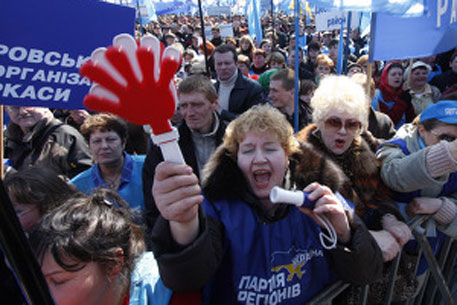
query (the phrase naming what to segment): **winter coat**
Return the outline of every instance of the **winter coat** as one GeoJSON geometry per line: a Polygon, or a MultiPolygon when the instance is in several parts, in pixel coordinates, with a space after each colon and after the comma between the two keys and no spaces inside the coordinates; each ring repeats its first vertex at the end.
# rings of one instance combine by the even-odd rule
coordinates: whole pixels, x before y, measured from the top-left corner
{"type": "Polygon", "coordinates": [[[30,133],[25,136],[19,126],[11,122],[8,127],[5,133],[6,140],[5,149],[5,156],[10,159],[13,167],[17,170],[34,166],[38,166],[51,168],[58,174],[70,179],[92,166],[92,159],[91,154],[84,138],[76,129],[52,117],[45,117],[35,125],[30,133]]]}
{"type": "MultiPolygon", "coordinates": [[[[207,175],[202,182],[205,201],[199,211],[200,231],[195,241],[185,247],[176,244],[170,234],[168,222],[161,217],[157,219],[152,235],[153,250],[157,259],[162,279],[167,287],[177,291],[187,291],[204,288],[204,302],[216,304],[248,303],[251,298],[259,298],[268,303],[273,301],[290,304],[302,304],[334,280],[339,279],[353,283],[362,284],[371,282],[380,277],[382,269],[382,260],[380,250],[362,222],[353,212],[347,211],[352,231],[352,238],[347,245],[338,244],[336,249],[324,250],[315,239],[321,229],[305,215],[292,206],[283,204],[279,206],[273,215],[267,212],[264,207],[249,190],[245,179],[235,160],[230,157],[224,147],[219,147],[206,167],[207,175]]],[[[285,185],[294,185],[300,189],[312,182],[317,181],[337,191],[343,180],[342,172],[331,161],[323,159],[307,144],[303,144],[300,151],[289,157],[290,165],[285,185]]]]}
{"type": "Polygon", "coordinates": [[[455,72],[451,69],[449,69],[449,70],[439,75],[436,75],[430,82],[430,84],[436,87],[442,92],[444,92],[454,85],[457,84],[457,73],[455,72]]]}
{"type": "MultiPolygon", "coordinates": [[[[238,70],[238,75],[235,84],[230,93],[228,107],[228,111],[224,110],[221,113],[222,119],[226,121],[230,121],[236,118],[240,114],[244,112],[253,106],[257,104],[261,104],[266,102],[266,97],[262,88],[260,84],[256,81],[249,78],[245,76],[238,70]]],[[[220,82],[219,84],[219,80],[215,85],[217,91],[219,92],[220,82]]]]}
{"type": "Polygon", "coordinates": [[[365,220],[370,229],[382,229],[380,222],[380,214],[392,213],[401,219],[402,218],[393,205],[389,204],[390,196],[390,191],[381,179],[380,172],[380,163],[376,158],[375,152],[379,142],[369,133],[363,133],[361,137],[356,137],[347,151],[341,155],[336,155],[328,150],[322,140],[316,125],[314,124],[308,126],[298,133],[297,138],[310,144],[327,158],[335,162],[344,173],[345,177],[343,184],[339,189],[340,193],[346,198],[355,204],[357,214],[365,220]],[[367,212],[373,214],[368,221],[366,217],[367,212]]]}
{"type": "Polygon", "coordinates": [[[389,116],[384,113],[375,110],[370,105],[369,112],[368,125],[368,129],[376,139],[383,139],[387,140],[392,138],[395,134],[395,128],[393,123],[389,116]]]}

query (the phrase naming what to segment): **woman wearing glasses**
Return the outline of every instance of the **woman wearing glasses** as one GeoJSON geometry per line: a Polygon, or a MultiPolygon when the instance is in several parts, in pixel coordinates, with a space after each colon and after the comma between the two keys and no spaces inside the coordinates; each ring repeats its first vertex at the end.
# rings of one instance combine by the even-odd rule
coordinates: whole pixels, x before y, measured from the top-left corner
{"type": "MultiPolygon", "coordinates": [[[[379,142],[367,130],[369,109],[368,100],[361,85],[346,76],[329,76],[322,80],[311,101],[314,124],[309,125],[297,134],[298,138],[311,144],[326,157],[334,161],[344,173],[347,178],[340,190],[341,194],[350,200],[355,204],[356,213],[363,219],[382,252],[384,263],[393,260],[411,237],[411,231],[405,223],[398,220],[402,218],[395,206],[387,204],[390,197],[390,192],[380,178],[380,164],[376,159],[375,152],[379,142]]],[[[397,280],[395,285],[402,294],[395,293],[394,301],[403,301],[410,296],[403,292],[414,284],[412,272],[407,269],[401,269],[401,280],[397,280]]],[[[384,287],[388,280],[388,271],[391,264],[385,263],[384,280],[376,282],[370,286],[369,303],[381,303],[384,293],[384,287]]],[[[353,288],[345,300],[349,305],[353,301],[357,302],[358,288],[353,288]]],[[[401,268],[406,264],[400,264],[401,268]]]]}
{"type": "Polygon", "coordinates": [[[392,189],[400,193],[398,199],[408,203],[406,210],[411,217],[417,214],[433,214],[433,218],[441,231],[453,237],[457,237],[457,151],[457,101],[445,100],[429,106],[416,118],[412,124],[407,124],[398,130],[394,139],[384,144],[377,153],[377,157],[382,161],[381,175],[385,183],[392,189]]]}
{"type": "MultiPolygon", "coordinates": [[[[377,152],[378,159],[382,161],[381,174],[383,180],[391,189],[395,191],[394,196],[400,208],[405,210],[406,214],[411,217],[424,214],[433,215],[428,227],[434,224],[439,231],[427,230],[428,241],[436,255],[446,236],[457,237],[457,106],[457,101],[445,100],[429,106],[410,124],[406,124],[398,130],[394,139],[384,144],[377,152]]],[[[420,289],[426,278],[427,264],[423,258],[419,264],[416,274],[420,289]]],[[[414,241],[410,241],[405,247],[406,253],[417,254],[418,248],[414,241]]]]}
{"type": "Polygon", "coordinates": [[[384,261],[390,261],[400,252],[401,248],[411,237],[411,233],[409,229],[404,223],[397,220],[401,215],[394,216],[397,211],[382,202],[389,199],[389,191],[381,181],[379,173],[379,164],[374,153],[378,144],[372,134],[366,131],[368,123],[368,100],[361,86],[345,76],[329,76],[322,80],[310,102],[313,109],[313,120],[315,124],[310,124],[296,135],[299,139],[311,144],[326,157],[336,162],[345,174],[347,178],[340,192],[355,204],[357,214],[363,218],[382,251],[384,261]]]}

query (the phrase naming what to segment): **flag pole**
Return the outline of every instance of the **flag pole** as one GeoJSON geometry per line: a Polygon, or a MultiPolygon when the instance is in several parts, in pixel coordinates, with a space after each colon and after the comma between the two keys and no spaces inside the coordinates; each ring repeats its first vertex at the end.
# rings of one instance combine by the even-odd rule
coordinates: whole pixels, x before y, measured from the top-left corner
{"type": "MultiPolygon", "coordinates": [[[[374,66],[373,57],[374,42],[375,36],[374,38],[375,32],[375,26],[377,13],[372,13],[371,15],[370,32],[370,42],[368,50],[368,54],[367,75],[365,87],[366,87],[366,92],[371,94],[371,84],[373,73],[373,64],[374,66]]],[[[379,106],[378,105],[375,110],[379,110],[379,106]]]]}
{"type": "Polygon", "coordinates": [[[369,57],[368,62],[373,62],[373,60],[374,54],[373,54],[375,38],[376,33],[375,28],[376,30],[376,25],[377,13],[372,13],[371,17],[370,28],[370,40],[368,53],[369,57]]]}
{"type": "Polygon", "coordinates": [[[205,28],[202,10],[202,7],[201,0],[198,0],[199,10],[202,33],[203,46],[205,62],[206,70],[208,77],[211,77],[209,68],[209,64],[208,60],[207,51],[206,41],[205,28]]]}
{"type": "Polygon", "coordinates": [[[139,0],[136,1],[137,4],[138,18],[140,22],[140,28],[142,36],[144,35],[144,31],[142,21],[141,13],[140,11],[139,0]]]}
{"type": "Polygon", "coordinates": [[[295,61],[294,65],[295,69],[295,84],[294,89],[295,87],[294,94],[294,131],[298,133],[298,128],[299,114],[298,112],[299,106],[299,53],[298,32],[299,28],[299,20],[300,4],[299,0],[294,0],[295,2],[295,48],[294,46],[295,52],[295,61]]]}
{"type": "Polygon", "coordinates": [[[275,37],[274,20],[274,5],[273,0],[270,1],[271,11],[271,17],[273,33],[272,38],[272,49],[276,48],[275,47],[275,37]]]}
{"type": "Polygon", "coordinates": [[[344,23],[341,23],[339,39],[338,44],[338,50],[337,67],[337,75],[341,75],[342,71],[343,63],[343,37],[344,27],[344,23]]]}
{"type": "Polygon", "coordinates": [[[407,89],[410,89],[411,76],[412,72],[411,67],[412,69],[413,62],[413,58],[410,58],[409,61],[408,72],[406,83],[407,85],[407,89]]]}
{"type": "Polygon", "coordinates": [[[373,66],[373,62],[368,62],[367,67],[367,74],[365,86],[365,91],[370,98],[371,98],[371,84],[372,76],[373,66]]]}
{"type": "Polygon", "coordinates": [[[347,19],[348,21],[347,29],[346,44],[344,49],[343,68],[343,74],[346,74],[347,72],[347,66],[349,55],[349,38],[351,30],[351,24],[352,12],[350,11],[349,10],[347,19]]]}

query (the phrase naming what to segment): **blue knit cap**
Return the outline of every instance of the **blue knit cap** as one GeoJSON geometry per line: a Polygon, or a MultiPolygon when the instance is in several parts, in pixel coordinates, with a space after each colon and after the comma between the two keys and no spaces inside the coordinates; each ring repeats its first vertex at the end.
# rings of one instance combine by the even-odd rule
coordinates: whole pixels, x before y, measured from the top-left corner
{"type": "Polygon", "coordinates": [[[429,106],[420,114],[420,121],[421,123],[428,120],[432,119],[436,119],[444,123],[451,124],[457,124],[457,101],[451,100],[443,100],[429,106]]]}

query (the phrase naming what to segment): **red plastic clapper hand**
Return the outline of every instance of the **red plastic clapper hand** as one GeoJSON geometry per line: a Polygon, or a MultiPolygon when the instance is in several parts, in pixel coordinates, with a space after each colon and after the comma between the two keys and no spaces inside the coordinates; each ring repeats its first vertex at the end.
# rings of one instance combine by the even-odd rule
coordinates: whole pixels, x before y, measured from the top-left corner
{"type": "Polygon", "coordinates": [[[177,98],[173,77],[181,63],[181,53],[178,48],[171,46],[163,49],[159,40],[154,36],[150,35],[142,37],[139,47],[133,37],[127,34],[120,34],[113,39],[113,45],[107,48],[98,48],[91,54],[91,59],[81,67],[80,73],[95,83],[91,88],[89,94],[83,99],[86,107],[97,111],[113,113],[135,124],[142,125],[150,125],[154,134],[152,138],[155,144],[160,146],[165,160],[180,163],[185,163],[177,142],[179,135],[176,129],[172,127],[169,121],[174,112],[177,98]]]}

